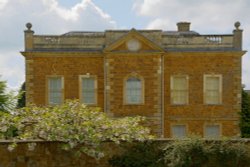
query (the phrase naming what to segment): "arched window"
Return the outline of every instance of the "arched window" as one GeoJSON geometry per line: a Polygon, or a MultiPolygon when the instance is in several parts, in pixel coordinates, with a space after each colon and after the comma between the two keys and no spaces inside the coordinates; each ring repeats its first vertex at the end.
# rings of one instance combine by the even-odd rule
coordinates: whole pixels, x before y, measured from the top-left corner
{"type": "Polygon", "coordinates": [[[125,103],[128,104],[142,104],[144,101],[143,82],[143,80],[137,77],[130,77],[126,79],[125,88],[125,103]]]}

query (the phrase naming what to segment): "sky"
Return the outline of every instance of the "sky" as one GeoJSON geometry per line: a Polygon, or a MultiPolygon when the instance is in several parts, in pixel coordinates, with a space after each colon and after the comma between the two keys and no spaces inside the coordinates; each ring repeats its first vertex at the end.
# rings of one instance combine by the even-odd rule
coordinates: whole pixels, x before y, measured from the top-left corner
{"type": "MultiPolygon", "coordinates": [[[[26,29],[25,25],[28,21],[32,23],[35,34],[48,34],[57,35],[72,31],[103,31],[107,29],[129,29],[133,28],[140,29],[151,29],[176,30],[176,23],[182,21],[191,22],[191,29],[201,34],[231,34],[234,28],[234,24],[237,20],[241,22],[241,29],[243,29],[243,50],[250,50],[250,0],[0,0],[0,80],[6,80],[8,84],[9,88],[18,90],[25,78],[25,70],[24,59],[19,52],[24,51],[24,35],[23,31],[26,29]]],[[[246,89],[250,89],[250,56],[247,52],[243,57],[242,66],[242,82],[246,87],[246,89]]]]}

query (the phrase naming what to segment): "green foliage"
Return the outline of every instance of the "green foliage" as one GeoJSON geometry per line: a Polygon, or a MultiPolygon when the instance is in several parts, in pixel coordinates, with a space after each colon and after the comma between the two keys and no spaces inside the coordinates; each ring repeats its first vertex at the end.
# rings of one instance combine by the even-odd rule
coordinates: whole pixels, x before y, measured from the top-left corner
{"type": "Polygon", "coordinates": [[[248,167],[250,163],[249,151],[244,143],[240,142],[235,143],[235,141],[234,141],[224,140],[226,141],[214,142],[212,143],[209,148],[206,148],[208,154],[210,159],[208,160],[210,160],[208,164],[209,166],[220,167],[248,167]]]}
{"type": "Polygon", "coordinates": [[[248,167],[250,163],[250,159],[249,154],[247,147],[244,143],[238,142],[233,142],[228,140],[222,141],[206,141],[201,139],[195,138],[197,139],[191,139],[175,141],[167,145],[165,149],[165,158],[166,166],[171,167],[237,167],[248,167]]]}
{"type": "Polygon", "coordinates": [[[32,106],[23,108],[15,111],[10,114],[2,114],[2,117],[0,121],[0,138],[13,139],[26,140],[39,139],[47,141],[59,141],[64,143],[63,146],[64,149],[76,149],[78,153],[86,153],[91,156],[97,158],[104,156],[104,155],[101,149],[101,143],[104,141],[112,141],[118,144],[122,141],[132,142],[133,141],[143,141],[152,137],[149,134],[149,130],[139,124],[145,119],[141,117],[127,117],[119,119],[112,119],[107,117],[105,113],[99,111],[99,109],[94,107],[88,107],[75,100],[76,101],[68,101],[61,105],[46,107],[42,107],[32,106]],[[10,127],[16,127],[18,136],[12,135],[6,136],[6,133],[10,127]]]}
{"type": "Polygon", "coordinates": [[[182,140],[177,140],[170,143],[166,145],[165,149],[164,147],[165,153],[165,157],[164,157],[166,165],[170,167],[200,167],[205,163],[208,161],[208,156],[204,147],[204,141],[194,138],[195,139],[190,138],[192,139],[182,140]]]}
{"type": "Polygon", "coordinates": [[[7,130],[2,134],[4,135],[6,139],[12,138],[18,136],[18,129],[16,127],[12,126],[8,127],[7,130]]]}
{"type": "Polygon", "coordinates": [[[183,140],[176,140],[170,141],[166,143],[161,143],[161,141],[149,142],[136,143],[132,145],[125,144],[124,149],[126,151],[122,151],[120,155],[116,155],[111,158],[108,162],[114,167],[249,167],[250,161],[250,153],[249,146],[244,143],[244,141],[230,140],[206,140],[199,138],[196,137],[183,140]]]}
{"type": "Polygon", "coordinates": [[[240,115],[241,115],[240,127],[241,131],[241,135],[244,139],[245,136],[245,138],[249,138],[250,136],[250,101],[249,96],[246,91],[242,90],[242,104],[241,108],[242,107],[240,115]]]}
{"type": "Polygon", "coordinates": [[[21,87],[18,93],[17,105],[16,108],[22,108],[26,106],[26,101],[25,103],[26,98],[25,89],[25,82],[24,82],[21,87]]]}
{"type": "Polygon", "coordinates": [[[8,94],[7,90],[6,81],[0,81],[0,113],[1,111],[3,112],[7,112],[11,111],[14,107],[15,103],[15,97],[13,93],[14,92],[9,92],[8,94]]]}
{"type": "Polygon", "coordinates": [[[6,82],[4,81],[0,81],[0,111],[6,111],[7,109],[6,110],[6,105],[8,101],[8,97],[6,93],[6,82]]]}
{"type": "Polygon", "coordinates": [[[162,159],[161,161],[161,157],[163,157],[163,151],[159,145],[158,143],[146,142],[140,142],[142,143],[137,143],[131,146],[132,145],[125,145],[125,151],[122,155],[118,155],[114,156],[109,160],[109,164],[113,166],[114,167],[164,167],[164,163],[162,159]]]}

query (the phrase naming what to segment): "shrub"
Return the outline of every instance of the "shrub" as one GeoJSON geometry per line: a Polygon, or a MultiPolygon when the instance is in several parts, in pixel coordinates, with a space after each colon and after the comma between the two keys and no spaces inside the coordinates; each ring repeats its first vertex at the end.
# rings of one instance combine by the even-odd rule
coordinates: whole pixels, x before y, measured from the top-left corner
{"type": "Polygon", "coordinates": [[[68,101],[62,105],[43,107],[32,106],[23,108],[15,111],[10,114],[6,113],[2,114],[0,122],[0,138],[10,139],[27,140],[38,139],[48,141],[59,141],[64,143],[63,146],[64,149],[76,149],[78,153],[86,153],[91,156],[96,158],[100,158],[104,155],[101,149],[101,145],[103,141],[112,141],[118,144],[122,141],[132,142],[133,141],[143,141],[147,139],[151,139],[153,137],[149,133],[149,129],[142,126],[139,124],[145,119],[142,117],[128,117],[116,119],[109,118],[105,113],[99,111],[99,109],[94,107],[88,107],[75,100],[76,101],[68,101]],[[16,129],[17,136],[13,135],[7,135],[11,127],[15,127],[16,129]]]}
{"type": "Polygon", "coordinates": [[[217,167],[249,167],[250,161],[249,152],[247,146],[242,142],[238,142],[227,140],[223,140],[225,141],[216,141],[210,144],[208,145],[210,145],[209,150],[207,147],[207,153],[209,156],[209,160],[210,160],[208,164],[212,167],[212,166],[217,167]]]}
{"type": "Polygon", "coordinates": [[[165,157],[164,157],[166,165],[170,167],[199,167],[201,166],[208,161],[208,156],[204,147],[204,141],[194,138],[196,139],[178,140],[174,141],[170,143],[168,143],[164,149],[165,153],[165,157]]]}
{"type": "Polygon", "coordinates": [[[214,141],[208,140],[208,141],[198,138],[193,139],[181,140],[174,141],[166,145],[165,149],[165,154],[164,158],[165,162],[168,167],[249,167],[250,161],[249,152],[247,146],[243,143],[239,141],[222,140],[214,141]]]}
{"type": "Polygon", "coordinates": [[[120,155],[113,156],[109,161],[112,167],[249,167],[250,161],[249,147],[245,143],[238,140],[205,140],[200,138],[194,137],[196,138],[190,138],[183,140],[178,140],[168,141],[161,144],[161,141],[151,142],[147,142],[131,144],[126,144],[123,146],[124,150],[120,155]]]}
{"type": "Polygon", "coordinates": [[[160,144],[151,142],[147,141],[149,142],[143,142],[132,144],[134,145],[128,144],[124,144],[123,146],[125,150],[123,154],[114,156],[109,160],[109,164],[110,164],[114,167],[164,167],[164,163],[162,159],[163,155],[163,151],[160,144]]]}

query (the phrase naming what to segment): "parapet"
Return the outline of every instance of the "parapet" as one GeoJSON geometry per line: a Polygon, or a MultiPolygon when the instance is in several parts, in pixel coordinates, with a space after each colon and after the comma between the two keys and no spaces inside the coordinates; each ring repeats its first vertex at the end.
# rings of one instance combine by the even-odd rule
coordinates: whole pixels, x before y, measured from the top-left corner
{"type": "Polygon", "coordinates": [[[137,31],[156,44],[169,51],[174,50],[205,50],[209,51],[214,50],[231,50],[242,51],[242,34],[243,30],[240,29],[240,23],[238,22],[235,23],[235,28],[232,34],[208,34],[202,35],[194,31],[190,30],[191,22],[178,22],[177,25],[177,31],[150,30],[107,30],[103,32],[98,32],[74,31],[70,32],[60,35],[35,35],[30,22],[26,24],[27,29],[25,31],[25,51],[91,51],[102,51],[106,47],[125,35],[130,31],[137,31]]]}

